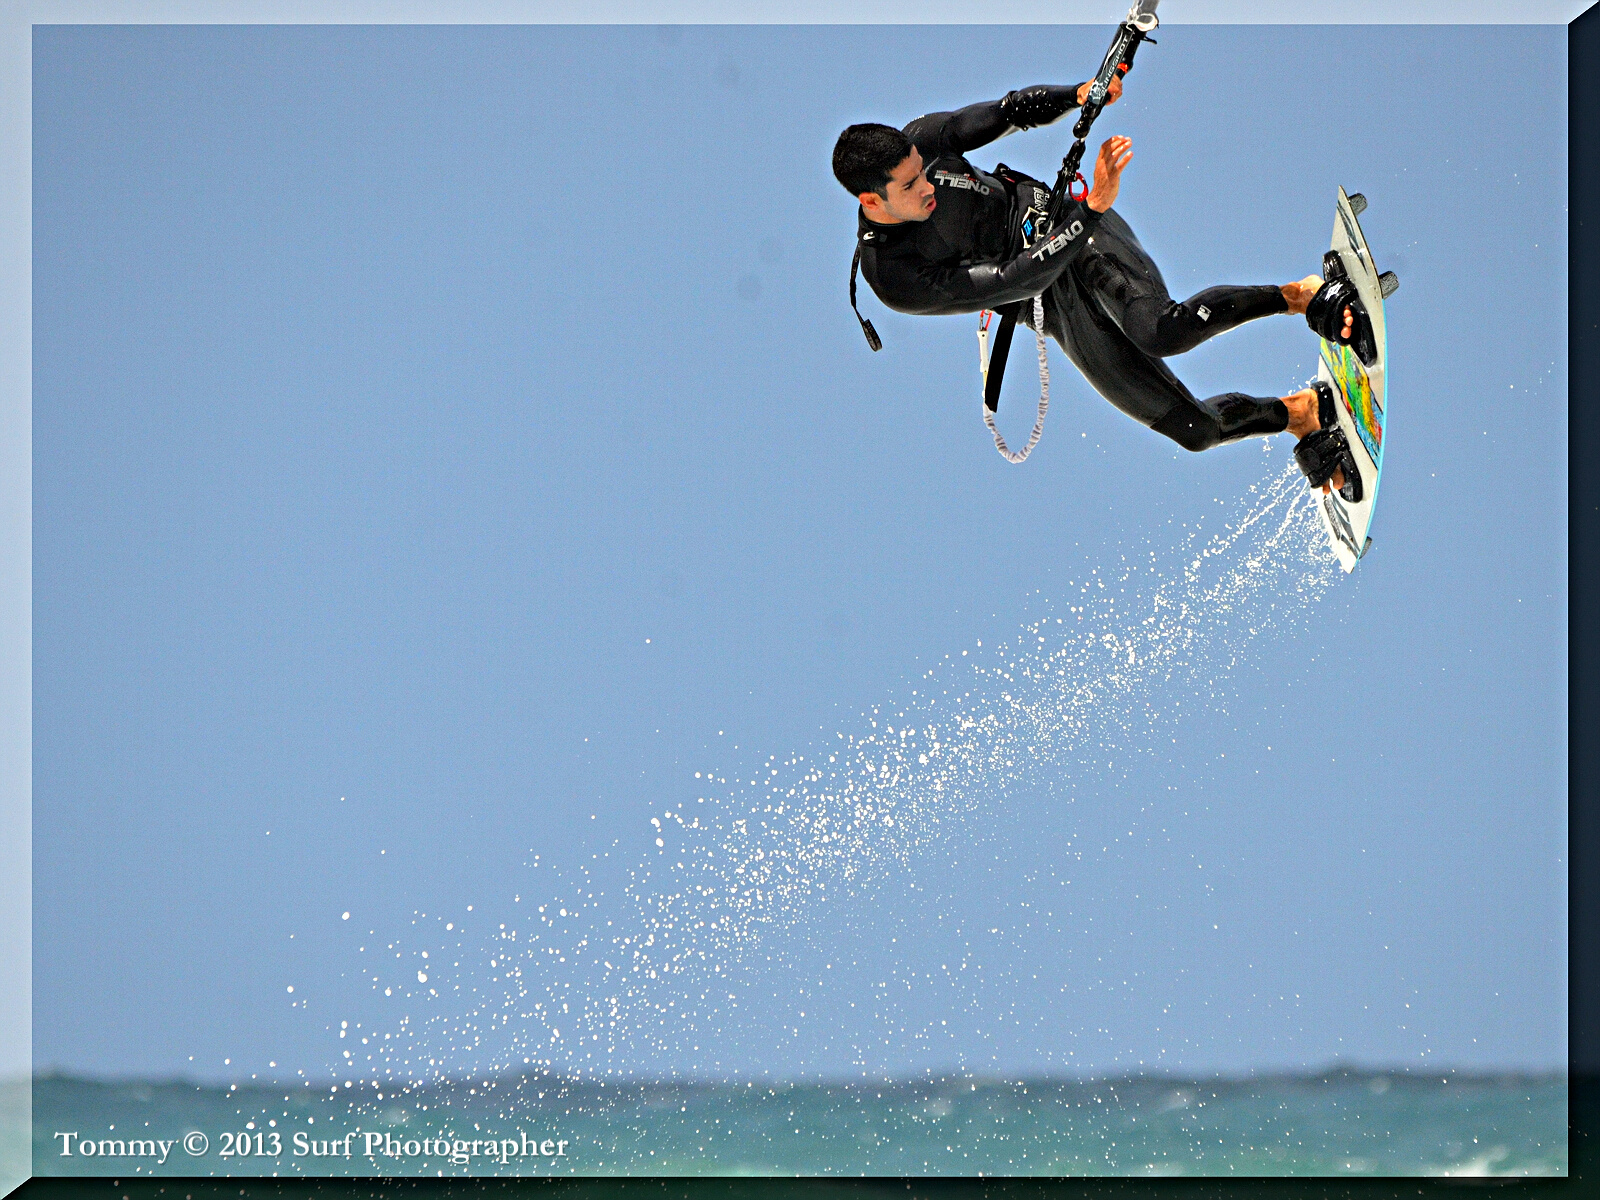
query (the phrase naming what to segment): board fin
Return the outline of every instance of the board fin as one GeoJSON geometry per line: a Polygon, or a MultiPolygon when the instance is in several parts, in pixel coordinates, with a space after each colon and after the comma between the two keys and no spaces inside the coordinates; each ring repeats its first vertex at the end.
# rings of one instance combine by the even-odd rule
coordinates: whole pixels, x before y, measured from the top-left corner
{"type": "Polygon", "coordinates": [[[1387,271],[1378,276],[1381,298],[1386,299],[1393,295],[1400,285],[1400,279],[1394,271],[1387,271]]]}
{"type": "Polygon", "coordinates": [[[1364,212],[1368,206],[1368,202],[1363,194],[1359,193],[1354,193],[1347,196],[1352,213],[1358,216],[1364,212]]]}

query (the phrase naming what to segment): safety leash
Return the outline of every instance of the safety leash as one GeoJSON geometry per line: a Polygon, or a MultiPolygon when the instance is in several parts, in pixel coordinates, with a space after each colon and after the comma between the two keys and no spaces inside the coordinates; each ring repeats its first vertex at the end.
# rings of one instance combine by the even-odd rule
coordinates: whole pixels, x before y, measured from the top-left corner
{"type": "Polygon", "coordinates": [[[1027,443],[1020,452],[1010,450],[996,424],[994,415],[998,407],[1000,383],[1020,304],[1007,306],[996,334],[993,356],[989,348],[988,327],[994,312],[986,310],[981,314],[978,335],[980,347],[980,363],[984,380],[983,419],[994,439],[997,450],[1009,463],[1020,464],[1026,460],[1040,440],[1049,402],[1049,375],[1042,298],[1036,295],[1032,300],[1041,391],[1034,425],[1027,443]]]}

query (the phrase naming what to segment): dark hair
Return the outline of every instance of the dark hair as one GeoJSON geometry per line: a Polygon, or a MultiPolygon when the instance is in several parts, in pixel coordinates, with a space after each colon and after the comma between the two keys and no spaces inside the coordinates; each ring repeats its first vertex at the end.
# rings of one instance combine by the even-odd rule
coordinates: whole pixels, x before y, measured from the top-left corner
{"type": "Polygon", "coordinates": [[[911,154],[914,145],[901,131],[882,124],[867,123],[852,125],[843,131],[836,142],[832,158],[833,173],[844,188],[853,195],[873,192],[886,197],[886,190],[892,171],[911,154]]]}

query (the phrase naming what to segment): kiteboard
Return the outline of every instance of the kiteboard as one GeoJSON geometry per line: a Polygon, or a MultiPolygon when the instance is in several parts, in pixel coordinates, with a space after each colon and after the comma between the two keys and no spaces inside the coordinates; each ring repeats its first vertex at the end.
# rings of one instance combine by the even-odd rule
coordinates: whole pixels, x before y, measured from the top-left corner
{"type": "Polygon", "coordinates": [[[1368,203],[1360,193],[1349,195],[1340,187],[1330,249],[1324,257],[1324,278],[1331,279],[1341,272],[1353,285],[1370,321],[1373,345],[1367,363],[1352,345],[1320,338],[1318,378],[1333,387],[1339,427],[1344,433],[1361,478],[1361,500],[1351,503],[1333,489],[1320,495],[1319,514],[1341,568],[1348,574],[1371,546],[1370,527],[1379,488],[1384,451],[1387,410],[1387,359],[1384,302],[1399,286],[1399,278],[1392,272],[1378,273],[1358,220],[1368,203]]]}

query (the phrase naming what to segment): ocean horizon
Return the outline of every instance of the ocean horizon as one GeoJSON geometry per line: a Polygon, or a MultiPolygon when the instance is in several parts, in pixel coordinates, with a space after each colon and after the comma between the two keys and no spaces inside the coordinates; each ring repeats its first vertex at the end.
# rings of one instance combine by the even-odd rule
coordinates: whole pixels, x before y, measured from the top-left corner
{"type": "MultiPolygon", "coordinates": [[[[1010,1080],[964,1075],[888,1081],[670,1080],[583,1079],[538,1072],[411,1083],[208,1083],[177,1079],[95,1079],[44,1073],[32,1080],[32,1174],[38,1176],[924,1176],[1565,1176],[1568,1172],[1568,1082],[1565,1072],[1408,1071],[1338,1067],[1309,1073],[1197,1078],[1163,1074],[1010,1080]]],[[[27,1131],[0,1129],[0,1143],[27,1144],[27,1131]]]]}

